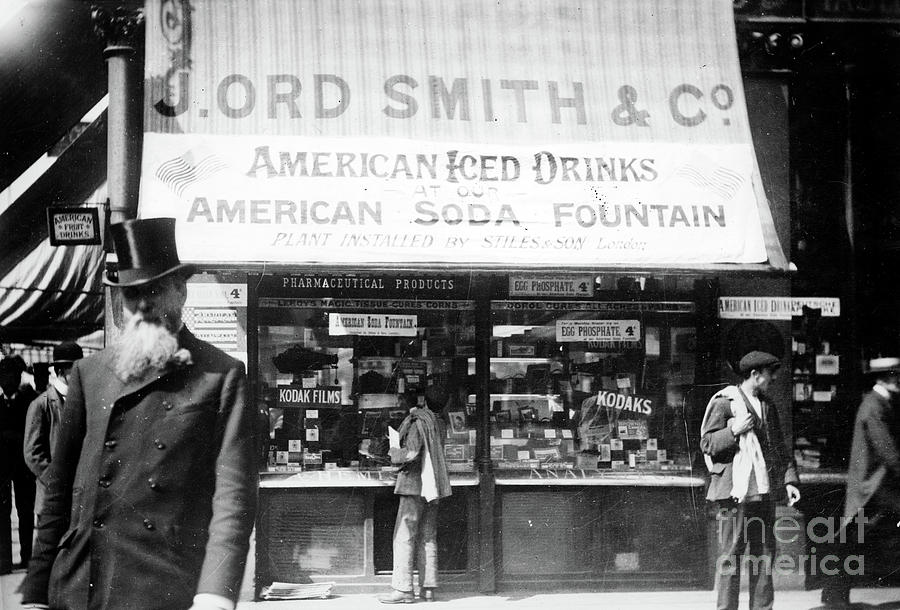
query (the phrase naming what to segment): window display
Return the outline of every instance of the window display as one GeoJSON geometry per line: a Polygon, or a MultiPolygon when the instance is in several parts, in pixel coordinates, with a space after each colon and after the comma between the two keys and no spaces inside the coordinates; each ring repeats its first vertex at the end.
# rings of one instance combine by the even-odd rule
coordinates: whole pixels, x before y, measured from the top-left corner
{"type": "Polygon", "coordinates": [[[279,298],[259,297],[259,395],[270,416],[266,471],[284,472],[319,470],[392,470],[388,456],[389,429],[398,429],[409,408],[427,404],[439,412],[447,428],[446,455],[452,471],[471,471],[474,457],[475,434],[473,414],[467,407],[467,359],[473,352],[473,302],[454,300],[315,298],[279,298]]]}
{"type": "MultiPolygon", "coordinates": [[[[693,303],[645,303],[573,301],[495,301],[492,306],[493,329],[490,372],[491,457],[497,470],[576,468],[587,470],[688,470],[690,461],[684,420],[685,395],[694,382],[696,332],[693,323],[693,303]]],[[[469,372],[474,373],[474,359],[469,359],[469,372]]]]}

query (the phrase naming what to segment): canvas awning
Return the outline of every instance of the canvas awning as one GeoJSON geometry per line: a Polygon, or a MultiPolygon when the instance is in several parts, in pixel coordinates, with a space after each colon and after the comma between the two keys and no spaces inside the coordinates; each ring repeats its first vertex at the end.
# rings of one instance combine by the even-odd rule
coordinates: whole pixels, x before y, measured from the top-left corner
{"type": "Polygon", "coordinates": [[[140,216],[175,216],[181,257],[192,261],[364,266],[375,265],[545,268],[788,269],[760,178],[749,127],[730,0],[645,0],[575,3],[565,0],[461,0],[453,2],[334,0],[195,0],[189,18],[170,12],[171,3],[151,0],[146,12],[168,18],[147,20],[145,74],[146,105],[140,216]]]}
{"type": "Polygon", "coordinates": [[[34,0],[11,3],[0,18],[0,237],[0,342],[43,343],[79,337],[102,327],[103,301],[99,274],[103,259],[100,247],[52,247],[48,241],[46,207],[59,204],[78,205],[105,201],[106,159],[106,118],[104,113],[81,131],[71,131],[107,94],[106,68],[100,41],[94,35],[89,6],[67,0],[34,0]],[[62,151],[59,155],[39,162],[41,174],[34,163],[55,146],[62,151]],[[22,187],[17,180],[25,173],[29,178],[22,187]]]}

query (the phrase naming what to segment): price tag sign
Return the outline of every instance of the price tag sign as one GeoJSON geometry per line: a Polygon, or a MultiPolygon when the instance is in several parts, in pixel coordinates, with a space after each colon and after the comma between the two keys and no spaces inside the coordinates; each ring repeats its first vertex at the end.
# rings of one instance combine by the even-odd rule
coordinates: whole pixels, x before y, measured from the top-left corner
{"type": "Polygon", "coordinates": [[[608,341],[637,342],[641,341],[641,329],[639,320],[570,320],[564,319],[556,321],[556,342],[608,341]]]}

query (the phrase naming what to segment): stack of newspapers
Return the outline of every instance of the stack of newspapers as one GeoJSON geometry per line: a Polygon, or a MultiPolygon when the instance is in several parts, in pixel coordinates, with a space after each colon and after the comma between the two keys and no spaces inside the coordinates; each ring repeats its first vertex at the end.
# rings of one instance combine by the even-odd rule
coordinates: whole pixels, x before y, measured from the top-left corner
{"type": "Polygon", "coordinates": [[[273,582],[272,584],[262,589],[262,598],[268,600],[312,599],[318,598],[323,599],[328,598],[331,594],[335,582],[309,583],[302,584],[297,583],[273,582]]]}

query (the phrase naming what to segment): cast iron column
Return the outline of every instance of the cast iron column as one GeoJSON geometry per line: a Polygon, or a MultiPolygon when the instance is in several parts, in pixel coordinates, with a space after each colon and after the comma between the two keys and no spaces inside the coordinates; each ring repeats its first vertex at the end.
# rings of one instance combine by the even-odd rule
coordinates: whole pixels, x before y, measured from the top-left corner
{"type": "Polygon", "coordinates": [[[492,333],[491,310],[490,306],[493,293],[493,284],[491,276],[479,275],[474,278],[474,290],[476,297],[475,339],[476,369],[476,411],[479,423],[476,439],[476,464],[479,481],[479,509],[477,533],[478,537],[478,562],[477,571],[479,592],[492,594],[496,589],[496,573],[494,541],[495,521],[495,483],[490,452],[490,439],[491,431],[490,414],[491,408],[488,381],[490,377],[490,346],[492,333]]]}
{"type": "Polygon", "coordinates": [[[131,10],[120,7],[110,11],[101,7],[92,7],[92,17],[95,32],[105,43],[104,55],[108,69],[108,117],[107,176],[110,207],[109,214],[110,224],[137,217],[142,135],[142,78],[135,57],[135,49],[142,39],[143,14],[140,9],[131,10]]]}

